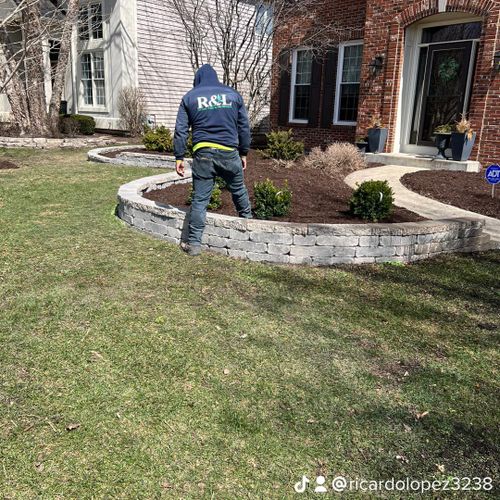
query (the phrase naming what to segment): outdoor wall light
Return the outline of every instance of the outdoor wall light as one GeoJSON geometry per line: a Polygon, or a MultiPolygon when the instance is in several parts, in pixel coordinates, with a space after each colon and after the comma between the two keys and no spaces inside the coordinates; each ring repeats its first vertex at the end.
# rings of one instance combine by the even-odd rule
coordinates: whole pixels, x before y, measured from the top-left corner
{"type": "Polygon", "coordinates": [[[500,51],[498,52],[496,52],[494,58],[494,67],[497,72],[500,72],[500,51]]]}
{"type": "Polygon", "coordinates": [[[381,55],[377,55],[369,65],[370,68],[373,75],[377,74],[382,70],[384,61],[384,57],[381,55]]]}

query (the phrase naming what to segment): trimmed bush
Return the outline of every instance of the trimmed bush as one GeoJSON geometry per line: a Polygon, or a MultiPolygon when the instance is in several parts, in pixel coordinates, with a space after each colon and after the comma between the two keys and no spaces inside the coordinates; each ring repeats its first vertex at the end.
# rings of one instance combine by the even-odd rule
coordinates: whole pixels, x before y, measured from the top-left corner
{"type": "Polygon", "coordinates": [[[357,147],[349,143],[333,143],[327,147],[324,152],[319,148],[313,148],[309,154],[304,158],[303,163],[306,168],[318,169],[339,180],[341,180],[352,172],[365,169],[367,165],[364,157],[357,147]]]}
{"type": "Polygon", "coordinates": [[[77,136],[80,132],[80,123],[76,120],[69,116],[61,115],[59,121],[59,129],[62,134],[72,137],[77,136]]]}
{"type": "Polygon", "coordinates": [[[81,134],[86,135],[93,135],[95,132],[96,123],[93,117],[85,115],[70,115],[71,119],[76,121],[79,125],[79,130],[81,134]]]}
{"type": "Polygon", "coordinates": [[[356,189],[351,198],[350,203],[350,209],[353,214],[371,222],[378,222],[390,216],[392,212],[394,199],[393,192],[387,181],[379,181],[372,180],[364,182],[356,189]]]}
{"type": "MultiPolygon", "coordinates": [[[[221,188],[216,181],[212,192],[210,201],[207,207],[209,211],[210,210],[215,210],[221,207],[222,205],[221,192],[221,188]]],[[[187,202],[188,205],[191,205],[194,191],[192,185],[191,185],[187,202]]]]}
{"type": "Polygon", "coordinates": [[[172,134],[170,130],[164,126],[159,126],[154,130],[147,128],[143,137],[143,143],[145,147],[148,151],[169,152],[173,152],[173,141],[172,134]]]}
{"type": "Polygon", "coordinates": [[[287,180],[282,188],[277,187],[269,178],[264,181],[255,183],[254,186],[254,212],[256,217],[260,219],[268,219],[273,217],[287,216],[291,207],[292,192],[288,188],[287,180]]]}
{"type": "Polygon", "coordinates": [[[266,157],[284,161],[292,161],[296,160],[304,154],[304,146],[303,142],[295,141],[291,130],[287,131],[273,131],[267,134],[266,133],[267,143],[267,149],[263,150],[266,157]]]}

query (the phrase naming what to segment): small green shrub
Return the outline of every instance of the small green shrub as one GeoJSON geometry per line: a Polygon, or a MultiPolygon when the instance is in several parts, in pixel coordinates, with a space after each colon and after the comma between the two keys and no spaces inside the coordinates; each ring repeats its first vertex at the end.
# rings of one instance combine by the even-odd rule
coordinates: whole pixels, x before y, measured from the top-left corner
{"type": "Polygon", "coordinates": [[[221,190],[227,188],[227,184],[225,180],[221,177],[216,177],[215,181],[218,186],[221,190]]]}
{"type": "Polygon", "coordinates": [[[170,130],[164,126],[160,126],[153,130],[149,128],[145,131],[143,138],[143,143],[145,147],[148,151],[169,152],[173,151],[173,141],[172,134],[170,130]]]}
{"type": "MultiPolygon", "coordinates": [[[[222,205],[221,192],[221,188],[216,181],[212,192],[210,201],[207,207],[209,211],[210,210],[215,210],[221,207],[222,205]]],[[[187,202],[188,205],[191,205],[194,191],[192,185],[191,185],[187,202]]]]}
{"type": "Polygon", "coordinates": [[[86,135],[93,135],[95,132],[96,123],[93,117],[85,115],[78,115],[70,115],[71,119],[76,121],[79,125],[79,130],[81,134],[86,135]]]}
{"type": "Polygon", "coordinates": [[[377,222],[386,218],[392,213],[394,197],[393,192],[387,181],[379,181],[372,180],[364,182],[356,189],[351,198],[350,203],[350,209],[353,214],[371,222],[377,222]]]}
{"type": "Polygon", "coordinates": [[[254,212],[256,217],[260,219],[267,219],[273,217],[287,216],[291,207],[292,192],[289,190],[287,180],[282,188],[277,187],[269,178],[264,181],[255,183],[254,186],[254,197],[255,201],[254,206],[254,212]]]}
{"type": "Polygon", "coordinates": [[[80,123],[76,120],[69,116],[65,115],[61,115],[59,121],[59,129],[62,134],[72,137],[77,136],[80,132],[80,123]]]}
{"type": "Polygon", "coordinates": [[[291,130],[287,131],[273,131],[267,134],[266,133],[267,143],[267,148],[263,153],[269,158],[285,161],[292,161],[296,160],[304,154],[304,146],[303,142],[295,141],[291,130]]]}

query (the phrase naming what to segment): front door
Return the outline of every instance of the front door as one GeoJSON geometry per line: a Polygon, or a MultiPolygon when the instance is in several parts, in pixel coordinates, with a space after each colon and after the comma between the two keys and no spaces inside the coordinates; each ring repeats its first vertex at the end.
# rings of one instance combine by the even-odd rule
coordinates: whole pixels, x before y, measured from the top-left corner
{"type": "Polygon", "coordinates": [[[407,49],[405,53],[404,83],[403,88],[401,150],[410,153],[432,154],[434,150],[433,135],[435,128],[440,125],[451,124],[460,119],[461,113],[467,113],[471,94],[475,56],[481,35],[482,25],[480,21],[472,21],[443,24],[434,22],[417,24],[406,31],[407,49]]]}
{"type": "Polygon", "coordinates": [[[422,90],[421,108],[416,145],[427,145],[432,144],[432,138],[434,130],[437,126],[445,124],[452,124],[459,119],[464,110],[472,48],[472,41],[432,45],[428,47],[425,68],[425,75],[422,90]]]}

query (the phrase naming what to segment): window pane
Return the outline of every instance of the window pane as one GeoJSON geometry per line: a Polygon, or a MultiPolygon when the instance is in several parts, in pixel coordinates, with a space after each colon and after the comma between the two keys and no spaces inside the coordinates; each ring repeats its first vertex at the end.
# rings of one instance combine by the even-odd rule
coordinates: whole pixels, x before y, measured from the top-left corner
{"type": "Polygon", "coordinates": [[[79,36],[80,40],[89,40],[89,28],[88,7],[86,6],[80,8],[79,13],[78,28],[79,36]]]}
{"type": "Polygon", "coordinates": [[[273,24],[272,7],[262,4],[256,5],[255,31],[260,35],[268,35],[272,34],[273,28],[273,24]]]}
{"type": "Polygon", "coordinates": [[[351,83],[359,83],[360,79],[361,68],[362,58],[362,45],[352,45],[344,47],[344,55],[342,77],[342,82],[351,83]]]}
{"type": "Polygon", "coordinates": [[[95,53],[94,56],[94,78],[97,79],[104,79],[104,59],[102,53],[95,53]]]}
{"type": "Polygon", "coordinates": [[[468,23],[448,25],[429,28],[425,28],[422,33],[422,43],[434,43],[450,41],[473,39],[479,39],[481,36],[482,22],[471,22],[473,23],[468,23]]]}
{"type": "Polygon", "coordinates": [[[98,4],[94,4],[90,6],[91,16],[91,21],[92,39],[103,39],[102,16],[102,7],[100,3],[98,4]]]}
{"type": "Polygon", "coordinates": [[[348,122],[356,122],[357,118],[359,97],[359,84],[341,84],[340,88],[339,111],[339,115],[338,117],[339,121],[348,122]]]}
{"type": "Polygon", "coordinates": [[[81,59],[81,71],[82,75],[81,79],[83,88],[83,98],[85,105],[93,105],[92,75],[91,56],[90,54],[82,54],[81,59]]]}
{"type": "Polygon", "coordinates": [[[93,55],[94,65],[94,83],[96,102],[97,105],[105,105],[105,83],[104,62],[104,58],[102,53],[96,53],[93,55]]]}
{"type": "Polygon", "coordinates": [[[299,84],[309,85],[311,82],[312,60],[312,53],[309,51],[302,50],[297,52],[296,78],[295,84],[299,84]]]}
{"type": "Polygon", "coordinates": [[[293,118],[301,120],[308,120],[309,116],[310,85],[300,85],[295,87],[295,97],[294,114],[293,118]]]}

